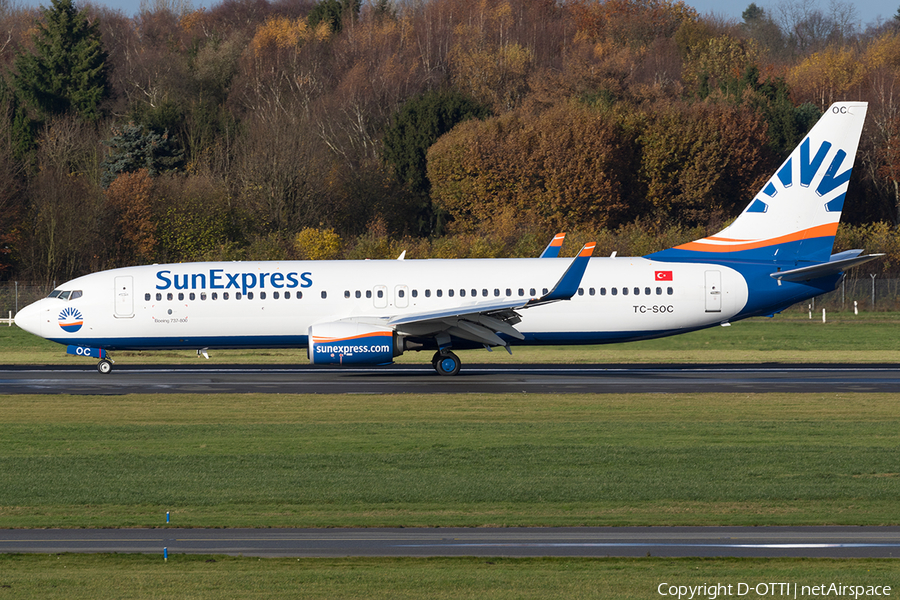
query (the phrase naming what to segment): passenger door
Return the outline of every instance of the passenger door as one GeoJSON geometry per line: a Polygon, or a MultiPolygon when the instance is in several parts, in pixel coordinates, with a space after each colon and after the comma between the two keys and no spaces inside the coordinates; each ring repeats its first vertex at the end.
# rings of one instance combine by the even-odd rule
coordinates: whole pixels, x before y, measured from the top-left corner
{"type": "Polygon", "coordinates": [[[129,276],[118,276],[114,278],[115,294],[115,318],[132,318],[134,314],[133,289],[133,277],[129,276]]]}

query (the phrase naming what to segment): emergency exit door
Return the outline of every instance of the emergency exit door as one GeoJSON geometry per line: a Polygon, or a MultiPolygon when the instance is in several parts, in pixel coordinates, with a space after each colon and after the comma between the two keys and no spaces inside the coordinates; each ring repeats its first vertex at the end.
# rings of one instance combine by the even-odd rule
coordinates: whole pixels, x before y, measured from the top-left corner
{"type": "Polygon", "coordinates": [[[706,312],[721,312],[722,308],[721,271],[705,271],[705,299],[706,312]]]}

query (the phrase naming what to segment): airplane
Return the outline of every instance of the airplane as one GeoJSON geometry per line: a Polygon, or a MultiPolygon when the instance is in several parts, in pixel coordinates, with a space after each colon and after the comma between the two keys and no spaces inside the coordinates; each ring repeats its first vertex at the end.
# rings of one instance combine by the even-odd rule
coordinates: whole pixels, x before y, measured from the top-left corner
{"type": "Polygon", "coordinates": [[[836,289],[847,269],[882,256],[857,250],[831,254],[868,104],[842,101],[832,105],[736,219],[717,234],[641,257],[591,257],[595,244],[587,244],[575,258],[558,258],[561,233],[538,258],[492,259],[442,259],[398,260],[221,262],[146,265],[107,270],[73,279],[16,314],[15,323],[26,331],[67,346],[68,354],[99,359],[98,371],[108,374],[112,369],[111,350],[195,349],[206,357],[209,349],[306,347],[312,365],[383,365],[407,351],[433,351],[432,366],[439,375],[457,375],[462,364],[453,350],[534,345],[599,344],[649,339],[723,325],[753,316],[772,315],[796,303],[836,289]]]}

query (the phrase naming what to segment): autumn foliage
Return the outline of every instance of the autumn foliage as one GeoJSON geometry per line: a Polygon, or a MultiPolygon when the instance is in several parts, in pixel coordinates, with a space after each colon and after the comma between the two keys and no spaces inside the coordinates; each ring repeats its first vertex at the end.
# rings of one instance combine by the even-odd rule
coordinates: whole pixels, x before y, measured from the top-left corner
{"type": "Polygon", "coordinates": [[[120,265],[201,259],[310,258],[425,256],[499,256],[536,254],[553,232],[566,229],[574,243],[591,236],[604,252],[645,253],[712,231],[735,216],[831,101],[869,101],[869,114],[845,207],[846,243],[888,247],[900,220],[900,37],[895,21],[862,28],[835,2],[825,12],[805,2],[763,9],[751,3],[740,22],[702,15],[683,0],[429,0],[411,3],[322,0],[227,0],[193,12],[177,2],[151,2],[137,15],[57,0],[44,10],[9,7],[0,17],[5,30],[0,95],[0,277],[52,281],[120,265]],[[97,100],[87,108],[47,110],[35,64],[50,72],[68,58],[59,48],[91,47],[92,86],[72,92],[97,100]],[[63,12],[77,10],[78,30],[58,28],[63,12]]]}

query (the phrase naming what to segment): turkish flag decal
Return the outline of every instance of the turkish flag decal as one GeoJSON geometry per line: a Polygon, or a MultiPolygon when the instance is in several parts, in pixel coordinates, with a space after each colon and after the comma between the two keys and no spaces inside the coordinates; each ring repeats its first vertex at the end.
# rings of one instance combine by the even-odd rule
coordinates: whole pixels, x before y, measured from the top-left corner
{"type": "Polygon", "coordinates": [[[673,281],[673,271],[655,271],[655,281],[673,281]]]}

